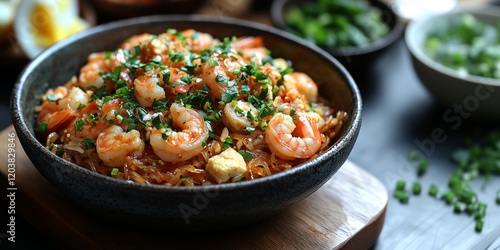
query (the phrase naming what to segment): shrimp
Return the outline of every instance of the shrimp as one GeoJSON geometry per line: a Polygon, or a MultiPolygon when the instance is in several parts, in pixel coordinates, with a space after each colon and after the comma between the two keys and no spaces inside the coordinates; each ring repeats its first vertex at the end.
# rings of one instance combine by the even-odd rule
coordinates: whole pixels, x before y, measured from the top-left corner
{"type": "Polygon", "coordinates": [[[263,45],[263,41],[262,37],[245,37],[240,39],[233,43],[233,47],[238,51],[242,52],[242,58],[248,63],[252,63],[262,64],[262,59],[268,55],[268,51],[263,45]]]}
{"type": "MultiPolygon", "coordinates": [[[[210,59],[218,63],[215,65],[208,63],[207,62],[203,68],[203,78],[206,82],[209,87],[210,87],[209,94],[215,98],[222,99],[222,94],[226,93],[230,89],[234,86],[227,84],[231,81],[236,79],[237,75],[232,73],[236,70],[239,70],[241,67],[247,65],[243,61],[239,55],[232,53],[228,53],[228,56],[226,57],[222,55],[214,53],[210,59]],[[228,83],[223,83],[221,81],[222,78],[225,78],[228,83]]],[[[238,84],[240,88],[243,81],[242,81],[241,80],[238,84]]]]}
{"type": "Polygon", "coordinates": [[[203,149],[203,143],[208,136],[209,132],[205,124],[202,116],[192,109],[186,108],[176,103],[173,103],[170,109],[173,121],[173,125],[181,128],[181,131],[166,131],[166,129],[158,129],[154,128],[150,138],[150,143],[155,153],[163,160],[169,162],[178,162],[187,160],[199,154],[203,149]]]}
{"type": "Polygon", "coordinates": [[[259,80],[254,76],[252,76],[250,82],[251,92],[253,95],[260,96],[265,84],[268,84],[268,89],[265,100],[272,100],[273,96],[272,92],[274,87],[277,86],[279,79],[281,79],[281,75],[278,69],[269,64],[267,64],[264,66],[259,67],[259,71],[264,74],[262,75],[268,79],[264,79],[263,80],[261,76],[259,80]],[[264,82],[261,81],[264,80],[264,82]]]}
{"type": "Polygon", "coordinates": [[[105,85],[106,81],[102,76],[103,74],[111,72],[112,66],[112,60],[106,58],[105,53],[94,53],[89,56],[88,63],[81,68],[79,76],[79,85],[82,89],[86,89],[91,86],[99,88],[105,85]]]}
{"type": "Polygon", "coordinates": [[[130,50],[132,55],[137,57],[141,62],[148,63],[154,58],[158,56],[165,58],[168,56],[169,47],[166,40],[170,40],[171,36],[165,38],[165,36],[161,36],[157,37],[148,33],[144,33],[140,35],[136,35],[131,37],[121,44],[122,49],[130,50]],[[133,49],[138,45],[140,49],[140,53],[136,55],[136,51],[133,49]]]}
{"type": "Polygon", "coordinates": [[[271,119],[265,132],[265,139],[271,151],[276,154],[279,158],[287,160],[292,160],[296,158],[308,158],[314,155],[319,149],[321,145],[321,134],[314,121],[305,114],[301,112],[296,112],[298,117],[294,122],[290,115],[280,113],[276,113],[271,119]]]}
{"type": "Polygon", "coordinates": [[[232,132],[244,132],[244,128],[255,128],[258,124],[258,122],[253,120],[251,117],[255,117],[256,120],[259,115],[258,111],[251,103],[247,102],[239,101],[236,105],[232,105],[232,103],[227,103],[224,108],[223,115],[223,122],[228,128],[232,132]],[[250,112],[251,116],[248,115],[248,112],[250,112]],[[241,111],[237,111],[237,107],[239,110],[241,111]]]}
{"type": "Polygon", "coordinates": [[[190,47],[192,52],[200,54],[199,53],[203,50],[208,49],[214,44],[214,40],[212,36],[210,35],[211,34],[198,32],[192,29],[190,29],[182,31],[182,36],[186,38],[185,41],[185,45],[190,47]]]}
{"type": "MultiPolygon", "coordinates": [[[[171,85],[175,82],[179,82],[184,75],[188,75],[186,72],[178,70],[174,68],[170,68],[165,71],[160,70],[162,69],[157,69],[147,72],[139,77],[134,81],[135,89],[135,94],[138,101],[141,106],[148,107],[152,107],[153,102],[159,100],[165,99],[167,95],[166,94],[164,86],[171,85]],[[168,79],[168,83],[164,83],[164,79],[168,79]]],[[[190,89],[188,84],[179,83],[173,88],[174,92],[186,92],[190,89]]]]}
{"type": "MultiPolygon", "coordinates": [[[[119,113],[123,105],[123,99],[114,99],[104,103],[101,108],[94,102],[88,103],[84,108],[80,109],[77,116],[73,119],[68,128],[68,132],[73,135],[77,137],[82,138],[88,137],[95,140],[101,132],[111,126],[110,121],[112,121],[115,125],[121,122],[115,117],[115,112],[119,113]],[[77,120],[81,120],[85,122],[81,127],[77,129],[76,124],[77,120]],[[97,114],[97,117],[93,117],[97,114]]],[[[120,125],[125,127],[126,123],[122,123],[120,125]]]]}
{"type": "Polygon", "coordinates": [[[42,104],[40,112],[37,119],[37,124],[44,122],[48,123],[47,132],[53,132],[62,125],[69,121],[70,118],[75,115],[75,111],[82,105],[87,104],[89,98],[87,94],[77,87],[73,87],[70,92],[66,87],[59,86],[54,90],[48,90],[44,98],[42,98],[46,101],[42,104]],[[54,101],[48,101],[46,97],[50,95],[54,96],[58,100],[54,101]]]}
{"type": "Polygon", "coordinates": [[[136,158],[141,157],[144,150],[145,144],[140,136],[140,132],[136,130],[132,130],[128,132],[124,132],[122,128],[116,125],[114,125],[102,131],[97,138],[96,145],[96,149],[99,157],[103,162],[109,166],[114,167],[122,166],[125,162],[127,157],[132,157],[136,158]]]}
{"type": "Polygon", "coordinates": [[[299,72],[293,72],[284,76],[284,84],[289,91],[294,89],[298,91],[304,95],[309,101],[316,102],[318,98],[318,88],[316,84],[307,74],[299,72]]]}

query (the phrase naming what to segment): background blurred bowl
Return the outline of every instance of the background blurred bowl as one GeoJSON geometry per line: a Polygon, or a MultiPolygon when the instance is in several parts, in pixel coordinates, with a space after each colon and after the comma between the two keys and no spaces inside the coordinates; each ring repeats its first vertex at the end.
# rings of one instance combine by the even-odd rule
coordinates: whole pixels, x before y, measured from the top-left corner
{"type": "Polygon", "coordinates": [[[91,0],[95,6],[99,15],[100,23],[126,18],[136,17],[148,15],[163,14],[187,14],[196,12],[207,1],[203,0],[91,0]]]}
{"type": "MultiPolygon", "coordinates": [[[[390,28],[390,32],[384,37],[365,47],[359,48],[356,47],[339,50],[323,47],[322,48],[328,52],[341,62],[355,78],[357,73],[361,73],[367,67],[388,47],[396,41],[402,34],[404,30],[404,24],[400,18],[395,14],[390,6],[378,0],[367,0],[371,5],[375,6],[381,10],[383,14],[383,20],[387,23],[390,28]]],[[[274,0],[273,2],[271,11],[273,24],[277,27],[284,30],[289,30],[284,20],[284,17],[290,7],[306,2],[303,0],[274,0]]],[[[307,0],[307,2],[318,2],[318,0],[307,0]]]]}
{"type": "Polygon", "coordinates": [[[480,20],[494,26],[500,21],[500,9],[491,6],[487,8],[472,10],[458,10],[453,12],[431,16],[410,23],[407,28],[405,36],[406,43],[409,50],[415,71],[423,84],[440,102],[449,107],[454,109],[457,107],[461,109],[466,113],[472,113],[473,117],[492,118],[500,119],[500,79],[496,79],[470,75],[466,76],[460,76],[458,72],[439,63],[433,60],[424,53],[424,43],[430,31],[434,28],[436,24],[461,15],[465,13],[470,13],[480,20]]]}
{"type": "Polygon", "coordinates": [[[175,230],[192,229],[215,229],[240,225],[267,217],[305,198],[322,186],[342,165],[347,158],[355,142],[360,128],[361,118],[361,103],[360,94],[356,85],[348,73],[335,59],[315,46],[297,39],[289,34],[268,26],[234,19],[199,17],[201,16],[152,16],[121,21],[96,27],[69,38],[49,48],[29,64],[21,74],[14,88],[11,103],[11,113],[14,125],[24,149],[37,169],[58,189],[79,204],[106,217],[137,225],[175,230]],[[147,32],[155,34],[164,33],[168,27],[182,30],[191,28],[212,34],[218,38],[233,36],[262,36],[267,48],[271,50],[274,57],[282,57],[291,60],[296,70],[306,72],[320,84],[320,93],[334,103],[334,109],[347,111],[349,118],[340,131],[336,141],[326,152],[307,162],[290,170],[265,178],[245,182],[199,187],[170,187],[132,183],[101,175],[63,160],[47,150],[35,137],[35,107],[40,104],[40,99],[46,90],[62,84],[79,72],[79,68],[85,64],[87,56],[92,52],[113,50],[124,40],[132,35],[147,32]]]}

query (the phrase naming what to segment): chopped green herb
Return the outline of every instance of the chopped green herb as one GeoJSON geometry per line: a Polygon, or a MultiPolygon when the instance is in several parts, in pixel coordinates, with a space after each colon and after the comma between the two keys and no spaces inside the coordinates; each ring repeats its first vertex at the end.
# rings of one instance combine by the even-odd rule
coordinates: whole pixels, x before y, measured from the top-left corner
{"type": "Polygon", "coordinates": [[[465,204],[459,201],[458,201],[454,203],[454,212],[457,213],[461,213],[463,210],[465,206],[465,204]]]}
{"type": "Polygon", "coordinates": [[[85,123],[83,120],[84,119],[78,119],[75,123],[75,125],[76,131],[81,132],[82,132],[82,129],[85,123]]]}
{"type": "Polygon", "coordinates": [[[167,139],[169,135],[165,132],[163,133],[162,134],[162,138],[163,140],[167,140],[167,139]]]}
{"type": "Polygon", "coordinates": [[[253,153],[250,152],[245,150],[240,150],[238,151],[240,155],[241,154],[245,160],[250,161],[252,159],[253,153]]]}
{"type": "Polygon", "coordinates": [[[400,202],[405,203],[407,203],[409,199],[410,194],[409,193],[407,190],[400,190],[399,197],[398,197],[400,201],[400,202]]]}
{"type": "Polygon", "coordinates": [[[190,179],[192,177],[190,176],[183,178],[180,180],[181,183],[186,181],[190,179]]]}
{"type": "Polygon", "coordinates": [[[64,154],[64,149],[60,148],[61,149],[57,149],[55,154],[60,157],[64,154]]]}
{"type": "Polygon", "coordinates": [[[398,182],[397,180],[396,189],[397,190],[404,190],[405,188],[405,181],[401,180],[399,180],[398,182]]]}
{"type": "Polygon", "coordinates": [[[265,130],[267,128],[268,124],[267,122],[263,121],[262,123],[261,121],[260,127],[261,125],[261,129],[265,130]]]}
{"type": "Polygon", "coordinates": [[[413,161],[417,160],[418,158],[418,152],[415,150],[411,150],[413,151],[410,151],[409,155],[409,159],[413,161]]]}
{"type": "Polygon", "coordinates": [[[449,190],[446,194],[445,199],[448,204],[451,204],[455,198],[455,193],[451,190],[449,190]]]}
{"type": "Polygon", "coordinates": [[[166,126],[162,124],[161,117],[158,115],[156,116],[152,119],[152,123],[155,128],[159,130],[166,127],[166,126]]]}
{"type": "Polygon", "coordinates": [[[46,122],[42,122],[38,124],[37,128],[35,128],[35,131],[41,133],[45,133],[48,128],[48,123],[46,122]]]}
{"type": "Polygon", "coordinates": [[[484,223],[482,219],[478,219],[480,220],[476,220],[476,223],[475,230],[478,232],[482,231],[483,225],[484,223]]]}
{"type": "Polygon", "coordinates": [[[413,193],[416,194],[420,194],[421,192],[421,186],[420,182],[417,181],[413,183],[413,193]]]}
{"type": "Polygon", "coordinates": [[[97,143],[94,140],[88,137],[85,138],[85,139],[80,142],[83,142],[85,144],[86,148],[87,149],[91,149],[96,147],[95,143],[97,143]]]}
{"type": "Polygon", "coordinates": [[[251,127],[246,127],[242,130],[245,131],[249,131],[247,132],[255,131],[255,128],[251,127]]]}
{"type": "Polygon", "coordinates": [[[231,103],[232,101],[237,99],[239,95],[238,94],[238,89],[237,87],[233,87],[229,89],[224,93],[222,95],[222,101],[224,101],[226,103],[231,103]]]}
{"type": "Polygon", "coordinates": [[[114,176],[118,174],[119,170],[118,168],[113,168],[111,172],[111,176],[114,176]]]}
{"type": "Polygon", "coordinates": [[[228,85],[229,79],[229,77],[227,76],[218,75],[215,77],[215,81],[221,84],[228,85]]]}
{"type": "Polygon", "coordinates": [[[421,163],[418,166],[418,167],[417,171],[419,176],[423,175],[426,171],[429,163],[428,160],[429,159],[423,159],[421,163]]]}
{"type": "Polygon", "coordinates": [[[208,63],[210,67],[219,66],[219,64],[217,60],[218,59],[212,58],[208,60],[208,63]]]}
{"type": "Polygon", "coordinates": [[[59,98],[53,95],[47,95],[46,98],[48,101],[53,102],[57,101],[59,98]]]}
{"type": "Polygon", "coordinates": [[[208,121],[212,121],[217,122],[218,121],[215,117],[211,116],[204,116],[204,118],[203,116],[204,120],[208,121]]]}
{"type": "Polygon", "coordinates": [[[438,191],[438,187],[434,184],[432,184],[429,190],[429,195],[434,196],[436,196],[438,191]]]}

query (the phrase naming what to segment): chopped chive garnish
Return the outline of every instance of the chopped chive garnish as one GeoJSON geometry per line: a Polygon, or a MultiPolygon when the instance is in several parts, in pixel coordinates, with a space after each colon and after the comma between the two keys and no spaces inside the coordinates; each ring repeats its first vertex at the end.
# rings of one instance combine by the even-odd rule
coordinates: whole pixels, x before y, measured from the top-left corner
{"type": "Polygon", "coordinates": [[[475,230],[478,232],[482,231],[483,225],[484,223],[482,219],[478,219],[480,220],[476,220],[476,223],[475,230]]]}
{"type": "Polygon", "coordinates": [[[37,132],[41,133],[45,133],[48,127],[48,123],[46,122],[41,122],[41,124],[40,122],[35,130],[37,132]]]}
{"type": "Polygon", "coordinates": [[[57,149],[56,151],[56,155],[61,157],[64,153],[64,149],[60,148],[62,149],[57,149]]]}
{"type": "Polygon", "coordinates": [[[410,194],[409,193],[407,190],[402,190],[399,194],[399,198],[400,202],[405,203],[407,203],[409,199],[410,194]]]}
{"type": "Polygon", "coordinates": [[[424,174],[426,172],[428,165],[429,164],[428,159],[423,159],[421,163],[419,164],[418,168],[417,172],[418,170],[418,175],[420,176],[424,174]]]}
{"type": "Polygon", "coordinates": [[[46,98],[48,101],[53,102],[58,100],[59,98],[53,95],[47,95],[46,98]]]}
{"type": "Polygon", "coordinates": [[[399,190],[404,190],[405,188],[405,181],[401,180],[397,181],[396,189],[399,190]]]}
{"type": "Polygon", "coordinates": [[[83,142],[85,144],[86,148],[87,149],[91,149],[96,147],[95,143],[97,143],[94,140],[88,137],[85,138],[85,139],[80,142],[83,142]]]}
{"type": "Polygon", "coordinates": [[[192,177],[190,176],[183,178],[180,180],[181,183],[186,181],[190,179],[192,177]]]}
{"type": "Polygon", "coordinates": [[[413,194],[420,194],[421,192],[421,186],[420,182],[417,181],[413,183],[413,194]]]}
{"type": "Polygon", "coordinates": [[[413,161],[417,160],[418,158],[418,154],[416,150],[411,150],[413,151],[410,151],[409,155],[409,159],[413,161]]]}
{"type": "Polygon", "coordinates": [[[78,119],[75,123],[75,125],[76,131],[81,132],[82,132],[82,129],[85,123],[83,120],[84,119],[78,119]]]}
{"type": "Polygon", "coordinates": [[[456,213],[460,213],[462,212],[464,207],[465,207],[465,204],[461,202],[455,202],[454,205],[454,212],[456,213]]]}
{"type": "Polygon", "coordinates": [[[119,170],[118,168],[113,168],[111,172],[111,176],[114,176],[118,174],[119,170]]]}
{"type": "Polygon", "coordinates": [[[242,155],[245,160],[250,161],[252,159],[253,153],[250,152],[245,150],[239,150],[238,152],[242,155]]]}
{"type": "Polygon", "coordinates": [[[449,190],[446,194],[445,199],[448,204],[451,204],[453,201],[455,197],[455,193],[451,190],[449,190]]]}
{"type": "Polygon", "coordinates": [[[429,195],[434,196],[436,196],[438,191],[438,189],[436,185],[434,184],[432,184],[429,190],[429,195]]]}

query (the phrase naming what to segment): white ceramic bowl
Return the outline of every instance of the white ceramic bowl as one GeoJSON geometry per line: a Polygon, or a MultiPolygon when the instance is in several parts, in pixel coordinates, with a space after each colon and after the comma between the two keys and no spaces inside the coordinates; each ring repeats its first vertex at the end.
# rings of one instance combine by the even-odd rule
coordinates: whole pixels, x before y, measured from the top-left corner
{"type": "Polygon", "coordinates": [[[443,65],[433,60],[424,53],[424,43],[430,31],[439,23],[465,13],[469,13],[473,15],[478,19],[491,25],[495,26],[500,19],[500,9],[495,7],[489,6],[490,7],[480,9],[458,10],[443,14],[434,15],[417,21],[413,21],[408,25],[405,36],[406,43],[411,55],[413,65],[418,76],[427,89],[442,103],[452,110],[445,115],[452,120],[452,115],[460,115],[465,118],[470,116],[475,117],[500,119],[500,79],[495,79],[470,75],[466,76],[459,75],[458,72],[443,65]]]}

